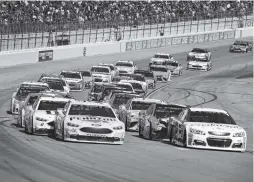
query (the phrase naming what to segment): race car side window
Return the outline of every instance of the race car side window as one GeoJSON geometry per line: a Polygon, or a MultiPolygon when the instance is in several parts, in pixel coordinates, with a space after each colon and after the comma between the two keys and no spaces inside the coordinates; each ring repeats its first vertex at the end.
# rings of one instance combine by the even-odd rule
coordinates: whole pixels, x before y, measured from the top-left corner
{"type": "Polygon", "coordinates": [[[132,99],[131,99],[126,103],[126,108],[127,110],[132,108],[130,107],[131,105],[132,99]]]}
{"type": "Polygon", "coordinates": [[[184,109],[178,116],[178,119],[182,122],[184,122],[187,118],[188,113],[188,109],[184,109]]]}
{"type": "Polygon", "coordinates": [[[32,107],[34,111],[35,109],[36,111],[37,104],[38,106],[39,99],[39,97],[34,103],[32,107]]]}
{"type": "Polygon", "coordinates": [[[69,107],[70,103],[70,102],[68,102],[65,106],[62,112],[63,112],[63,113],[65,116],[69,107]]]}

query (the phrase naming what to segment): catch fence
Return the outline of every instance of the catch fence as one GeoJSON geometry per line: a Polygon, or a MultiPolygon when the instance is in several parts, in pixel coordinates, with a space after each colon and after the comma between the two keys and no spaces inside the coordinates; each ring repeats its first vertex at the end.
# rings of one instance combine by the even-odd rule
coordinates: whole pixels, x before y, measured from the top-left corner
{"type": "Polygon", "coordinates": [[[173,35],[193,33],[229,29],[233,29],[241,27],[253,27],[253,12],[247,12],[239,14],[235,13],[230,13],[222,14],[211,17],[203,16],[201,15],[197,17],[189,17],[177,16],[173,18],[153,16],[147,19],[122,21],[100,22],[55,22],[54,24],[40,23],[14,23],[6,25],[4,24],[0,24],[0,51],[19,50],[23,49],[40,48],[65,44],[78,44],[93,43],[109,41],[114,41],[135,39],[148,37],[152,37],[173,35]]]}

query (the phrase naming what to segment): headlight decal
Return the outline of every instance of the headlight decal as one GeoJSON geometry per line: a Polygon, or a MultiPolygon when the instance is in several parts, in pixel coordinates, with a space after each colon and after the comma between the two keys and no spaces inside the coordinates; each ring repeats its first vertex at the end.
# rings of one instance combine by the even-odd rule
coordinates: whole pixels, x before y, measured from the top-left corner
{"type": "Polygon", "coordinates": [[[233,137],[245,137],[245,132],[237,132],[239,133],[235,133],[234,132],[233,137]]]}

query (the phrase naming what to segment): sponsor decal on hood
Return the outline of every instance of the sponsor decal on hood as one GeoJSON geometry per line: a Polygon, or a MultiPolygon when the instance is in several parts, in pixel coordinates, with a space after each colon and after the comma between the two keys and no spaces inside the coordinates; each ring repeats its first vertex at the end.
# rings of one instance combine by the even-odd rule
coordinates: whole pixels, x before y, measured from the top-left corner
{"type": "Polygon", "coordinates": [[[223,131],[234,132],[243,130],[244,129],[240,127],[237,125],[224,124],[208,123],[194,123],[188,122],[190,123],[186,123],[186,125],[192,128],[199,129],[205,131],[223,131]]]}

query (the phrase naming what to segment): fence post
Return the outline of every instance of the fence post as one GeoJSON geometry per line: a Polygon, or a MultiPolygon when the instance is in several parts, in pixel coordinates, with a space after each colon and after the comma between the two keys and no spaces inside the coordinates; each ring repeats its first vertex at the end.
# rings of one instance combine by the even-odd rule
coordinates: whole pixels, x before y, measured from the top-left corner
{"type": "Polygon", "coordinates": [[[76,33],[75,44],[77,44],[77,35],[79,27],[77,26],[77,22],[75,22],[75,27],[76,33]]]}
{"type": "Polygon", "coordinates": [[[37,40],[37,29],[38,25],[36,25],[36,29],[35,38],[35,43],[34,47],[36,48],[37,40]]]}
{"type": "Polygon", "coordinates": [[[15,51],[16,45],[16,36],[17,32],[14,31],[14,43],[13,48],[15,51]]]}
{"type": "Polygon", "coordinates": [[[199,17],[196,19],[198,20],[197,23],[197,32],[199,32],[199,17]]]}
{"type": "Polygon", "coordinates": [[[90,26],[89,39],[89,44],[91,41],[91,23],[89,24],[90,26]]]}
{"type": "Polygon", "coordinates": [[[178,31],[179,27],[178,28],[179,24],[179,13],[177,16],[177,30],[176,35],[178,35],[178,31]]]}
{"type": "Polygon", "coordinates": [[[204,33],[206,30],[206,14],[204,17],[204,33]]]}
{"type": "Polygon", "coordinates": [[[1,30],[0,34],[1,33],[0,46],[0,53],[2,50],[2,39],[3,33],[3,29],[4,25],[3,27],[1,23],[0,26],[1,28],[2,26],[1,30]]]}
{"type": "Polygon", "coordinates": [[[225,17],[224,25],[224,29],[226,29],[226,24],[227,22],[226,17],[228,17],[224,15],[225,17]]]}
{"type": "Polygon", "coordinates": [[[21,49],[23,49],[23,41],[24,35],[24,31],[23,26],[21,32],[22,30],[21,34],[22,32],[21,43],[21,49]]]}
{"type": "Polygon", "coordinates": [[[156,32],[156,38],[158,35],[158,20],[156,18],[156,25],[157,23],[156,32]]]}
{"type": "Polygon", "coordinates": [[[125,40],[124,36],[125,34],[125,24],[123,24],[123,40],[125,40]]]}
{"type": "Polygon", "coordinates": [[[8,26],[8,30],[7,43],[7,52],[9,49],[9,35],[10,31],[9,33],[9,28],[8,26]]]}
{"type": "Polygon", "coordinates": [[[184,24],[183,31],[183,35],[185,32],[185,22],[186,22],[184,17],[184,24]]]}
{"type": "Polygon", "coordinates": [[[98,32],[98,27],[96,27],[96,31],[95,44],[97,42],[98,32]]]}

